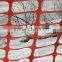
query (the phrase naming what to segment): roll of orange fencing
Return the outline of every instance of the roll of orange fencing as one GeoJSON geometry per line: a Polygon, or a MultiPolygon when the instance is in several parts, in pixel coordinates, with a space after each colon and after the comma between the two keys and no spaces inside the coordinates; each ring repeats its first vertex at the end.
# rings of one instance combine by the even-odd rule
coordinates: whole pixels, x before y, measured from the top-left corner
{"type": "Polygon", "coordinates": [[[54,0],[49,1],[51,0],[0,0],[0,62],[62,62],[62,2],[61,0],[57,0],[56,2],[56,0],[52,1],[54,0]]]}

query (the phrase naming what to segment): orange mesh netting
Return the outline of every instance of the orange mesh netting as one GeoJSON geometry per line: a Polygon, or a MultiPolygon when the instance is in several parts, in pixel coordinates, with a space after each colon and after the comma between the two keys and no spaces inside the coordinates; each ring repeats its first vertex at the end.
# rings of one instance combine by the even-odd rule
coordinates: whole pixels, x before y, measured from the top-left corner
{"type": "MultiPolygon", "coordinates": [[[[25,48],[30,48],[31,49],[31,55],[29,57],[26,57],[26,58],[29,58],[30,62],[33,62],[33,60],[34,58],[40,58],[40,57],[42,58],[42,57],[46,57],[52,55],[53,56],[53,59],[52,62],[55,62],[55,59],[57,55],[61,55],[62,53],[58,53],[56,52],[57,48],[59,45],[62,45],[59,41],[60,37],[62,36],[62,30],[61,29],[62,29],[61,25],[62,26],[62,20],[59,23],[51,23],[51,22],[46,22],[46,23],[43,23],[39,21],[40,17],[44,14],[46,14],[46,15],[48,14],[51,13],[51,14],[58,13],[62,14],[62,10],[46,10],[46,11],[44,11],[42,10],[43,2],[44,2],[44,0],[37,0],[38,3],[37,3],[38,4],[38,8],[36,10],[26,11],[24,12],[20,10],[19,12],[16,11],[14,9],[12,10],[12,4],[13,4],[13,2],[18,2],[19,3],[19,1],[32,1],[32,0],[0,0],[1,3],[3,1],[3,2],[8,2],[9,5],[9,10],[7,12],[4,12],[4,11],[3,12],[0,12],[0,14],[4,14],[7,15],[7,17],[8,19],[7,20],[9,21],[6,24],[3,25],[0,25],[2,28],[7,29],[8,31],[6,36],[2,36],[0,35],[0,37],[1,39],[4,39],[4,38],[7,39],[6,46],[4,48],[0,48],[0,49],[2,49],[6,51],[5,57],[3,59],[0,59],[0,60],[3,60],[4,62],[10,62],[10,61],[13,61],[14,62],[14,61],[18,61],[18,59],[17,60],[15,59],[15,60],[11,60],[8,58],[8,53],[10,50],[14,50],[9,47],[9,44],[11,39],[17,39],[17,38],[21,38],[21,37],[14,37],[11,35],[11,33],[10,33],[10,29],[13,29],[16,30],[16,29],[19,29],[22,28],[23,26],[31,25],[31,26],[33,25],[35,29],[35,31],[34,34],[31,36],[30,37],[35,40],[33,41],[33,44],[30,47],[25,47],[25,48]],[[51,44],[51,45],[54,45],[56,47],[54,48],[54,52],[50,54],[44,55],[43,56],[38,56],[36,57],[34,56],[34,51],[35,51],[35,49],[37,49],[37,48],[43,48],[44,47],[50,46],[50,45],[47,45],[47,46],[41,46],[41,47],[38,47],[36,46],[36,41],[37,41],[37,39],[39,39],[39,38],[41,39],[46,37],[57,37],[57,39],[56,42],[54,44],[51,44]],[[36,19],[34,19],[34,22],[31,24],[26,21],[26,24],[21,25],[21,24],[16,24],[14,25],[12,24],[12,21],[11,21],[12,20],[12,16],[14,16],[15,15],[16,17],[18,16],[16,16],[17,14],[33,13],[34,14],[35,13],[35,17],[36,19]],[[60,30],[58,30],[57,32],[55,31],[51,35],[48,35],[48,36],[42,36],[42,35],[40,36],[38,35],[38,29],[45,27],[47,24],[49,27],[51,25],[59,24],[60,25],[60,28],[61,28],[60,30]],[[14,10],[14,12],[13,11],[14,10]]],[[[19,49],[23,49],[24,47],[23,48],[19,48],[19,49]]],[[[38,61],[38,62],[42,62],[42,61],[38,61]]],[[[18,49],[15,49],[15,50],[18,50],[18,49]]],[[[34,5],[33,3],[32,5],[34,5]]],[[[2,19],[0,18],[0,19],[2,19]]],[[[48,20],[46,19],[46,20],[48,20]]],[[[48,52],[46,51],[46,52],[48,52]]],[[[16,5],[17,6],[17,5],[16,5]]],[[[28,8],[28,7],[27,7],[28,8]]],[[[16,9],[17,10],[17,9],[16,9]]],[[[28,9],[29,10],[29,9],[28,9]]],[[[20,18],[21,19],[21,18],[20,18]]],[[[2,20],[3,21],[3,20],[2,20]]],[[[29,37],[29,36],[28,36],[29,37]]],[[[19,59],[20,60],[20,59],[19,59]]]]}

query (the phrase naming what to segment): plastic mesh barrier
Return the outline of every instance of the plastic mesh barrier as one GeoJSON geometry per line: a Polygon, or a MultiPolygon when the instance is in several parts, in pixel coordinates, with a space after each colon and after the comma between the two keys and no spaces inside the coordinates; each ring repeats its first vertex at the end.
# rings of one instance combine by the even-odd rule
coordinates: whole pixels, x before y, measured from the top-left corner
{"type": "Polygon", "coordinates": [[[0,62],[62,62],[62,1],[60,0],[54,1],[56,0],[0,0],[0,62]]]}

